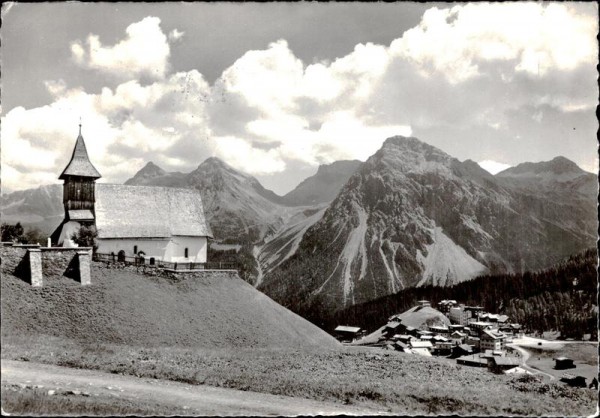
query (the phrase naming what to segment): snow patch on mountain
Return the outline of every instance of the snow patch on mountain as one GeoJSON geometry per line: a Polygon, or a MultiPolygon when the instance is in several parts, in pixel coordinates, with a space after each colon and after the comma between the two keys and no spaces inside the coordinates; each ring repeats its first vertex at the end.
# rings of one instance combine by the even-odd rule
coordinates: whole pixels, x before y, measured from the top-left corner
{"type": "Polygon", "coordinates": [[[422,277],[417,286],[421,286],[429,284],[437,286],[445,286],[447,281],[453,283],[469,280],[486,272],[487,268],[468,254],[464,249],[452,241],[443,231],[441,227],[435,227],[433,231],[433,243],[426,246],[427,257],[417,250],[417,261],[421,263],[423,267],[422,277]]]}

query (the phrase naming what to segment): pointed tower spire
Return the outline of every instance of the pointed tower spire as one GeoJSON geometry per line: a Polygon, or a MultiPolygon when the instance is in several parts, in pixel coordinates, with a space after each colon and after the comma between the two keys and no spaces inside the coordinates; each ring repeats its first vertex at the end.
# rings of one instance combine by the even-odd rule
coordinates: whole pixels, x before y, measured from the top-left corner
{"type": "Polygon", "coordinates": [[[64,180],[69,176],[74,176],[87,177],[93,179],[97,179],[101,177],[100,174],[90,161],[88,155],[85,143],[81,131],[81,122],[79,125],[79,132],[70,162],[67,165],[58,179],[64,180]]]}

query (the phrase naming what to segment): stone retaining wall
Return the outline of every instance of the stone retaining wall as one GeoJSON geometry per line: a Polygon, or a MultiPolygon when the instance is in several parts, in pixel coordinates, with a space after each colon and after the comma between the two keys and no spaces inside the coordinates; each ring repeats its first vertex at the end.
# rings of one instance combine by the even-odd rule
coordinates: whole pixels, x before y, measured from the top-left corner
{"type": "Polygon", "coordinates": [[[23,245],[8,243],[2,243],[0,251],[2,270],[14,275],[36,287],[42,286],[45,282],[49,284],[65,277],[79,282],[83,285],[91,284],[90,264],[91,254],[91,248],[79,248],[41,247],[37,245],[23,245]]]}

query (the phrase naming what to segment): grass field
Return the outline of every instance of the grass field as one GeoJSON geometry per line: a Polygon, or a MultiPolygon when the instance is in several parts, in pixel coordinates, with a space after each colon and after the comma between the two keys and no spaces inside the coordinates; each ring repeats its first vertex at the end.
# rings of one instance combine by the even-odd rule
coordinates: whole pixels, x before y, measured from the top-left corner
{"type": "Polygon", "coordinates": [[[37,415],[51,416],[66,415],[99,415],[103,416],[142,415],[171,415],[178,416],[195,414],[199,412],[183,408],[165,407],[157,403],[135,402],[110,396],[90,396],[86,394],[78,394],[68,391],[57,391],[53,395],[49,395],[47,390],[38,388],[26,388],[10,385],[3,385],[1,391],[3,415],[7,414],[28,416],[37,415]]]}
{"type": "Polygon", "coordinates": [[[109,268],[100,263],[92,263],[92,285],[83,287],[73,280],[64,277],[50,280],[40,288],[34,288],[12,275],[7,263],[2,259],[1,295],[2,334],[39,333],[92,343],[99,340],[124,345],[199,347],[210,348],[253,347],[302,348],[311,349],[334,348],[340,345],[331,335],[278,304],[235,275],[220,273],[182,279],[141,275],[131,271],[109,268]]]}
{"type": "MultiPolygon", "coordinates": [[[[508,377],[450,363],[446,360],[364,347],[344,347],[323,331],[282,307],[238,278],[221,276],[187,279],[142,276],[130,271],[110,269],[97,264],[92,265],[92,286],[82,287],[63,277],[36,289],[11,275],[6,269],[10,264],[2,260],[2,358],[51,364],[149,378],[157,378],[194,384],[374,407],[381,411],[399,414],[520,415],[590,415],[596,411],[596,392],[586,389],[573,389],[561,384],[545,383],[531,377],[508,377]]],[[[69,398],[60,403],[58,398],[46,399],[43,394],[14,392],[3,392],[3,406],[10,401],[16,410],[27,403],[31,410],[73,409],[96,414],[109,408],[101,399],[89,405],[87,400],[69,398]]],[[[160,415],[162,410],[151,405],[123,405],[115,404],[115,408],[138,408],[160,415]]]]}
{"type": "Polygon", "coordinates": [[[360,347],[347,347],[332,351],[244,349],[215,350],[168,347],[145,348],[110,344],[82,344],[75,341],[57,338],[12,336],[3,339],[2,358],[33,361],[142,377],[156,378],[235,389],[376,407],[382,411],[403,414],[552,415],[589,415],[595,411],[595,392],[591,390],[574,389],[558,383],[554,384],[542,383],[539,379],[494,375],[484,370],[450,364],[444,359],[428,358],[392,351],[360,347]]]}

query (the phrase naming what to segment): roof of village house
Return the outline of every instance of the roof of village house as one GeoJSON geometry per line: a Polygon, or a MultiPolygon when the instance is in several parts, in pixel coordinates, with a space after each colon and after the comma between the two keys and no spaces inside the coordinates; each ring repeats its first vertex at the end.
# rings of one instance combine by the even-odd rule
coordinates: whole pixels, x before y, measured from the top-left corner
{"type": "Polygon", "coordinates": [[[494,356],[492,361],[498,366],[508,366],[512,367],[521,365],[521,361],[519,358],[515,357],[498,357],[494,356]]]}
{"type": "Polygon", "coordinates": [[[344,332],[357,333],[359,332],[361,328],[359,327],[345,326],[341,326],[341,325],[335,328],[336,333],[337,332],[344,332]]]}
{"type": "Polygon", "coordinates": [[[89,177],[95,179],[101,178],[100,174],[90,161],[88,155],[85,143],[81,133],[81,125],[79,125],[79,132],[70,162],[67,165],[59,177],[60,180],[66,179],[67,176],[76,176],[89,177]]]}
{"type": "Polygon", "coordinates": [[[480,356],[474,355],[466,355],[460,357],[456,359],[458,363],[462,362],[476,364],[487,365],[487,359],[479,357],[480,356]]]}
{"type": "Polygon", "coordinates": [[[433,346],[431,342],[429,341],[412,341],[410,342],[411,348],[433,348],[433,346]]]}
{"type": "Polygon", "coordinates": [[[163,187],[134,186],[111,184],[96,184],[96,198],[95,209],[98,238],[168,238],[172,236],[201,236],[212,237],[212,233],[205,217],[201,196],[198,190],[163,187]]]}
{"type": "Polygon", "coordinates": [[[473,351],[473,347],[467,344],[461,344],[457,346],[457,347],[467,352],[471,352],[473,351]]]}
{"type": "Polygon", "coordinates": [[[506,337],[502,334],[497,333],[489,330],[484,330],[481,336],[481,338],[485,338],[483,337],[487,336],[492,339],[496,340],[505,338],[506,337]]]}
{"type": "Polygon", "coordinates": [[[431,357],[431,353],[430,352],[427,348],[414,347],[410,349],[412,353],[421,355],[429,357],[431,357]]]}

